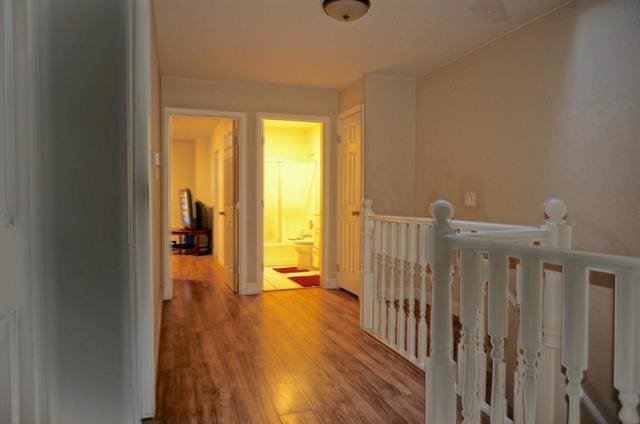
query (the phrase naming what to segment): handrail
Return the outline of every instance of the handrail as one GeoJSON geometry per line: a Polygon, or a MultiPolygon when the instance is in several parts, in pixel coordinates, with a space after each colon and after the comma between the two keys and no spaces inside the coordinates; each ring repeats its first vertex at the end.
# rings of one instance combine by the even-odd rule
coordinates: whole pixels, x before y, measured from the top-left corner
{"type": "Polygon", "coordinates": [[[536,228],[534,229],[523,229],[499,231],[486,231],[470,233],[459,233],[458,236],[471,239],[482,239],[493,240],[498,239],[503,240],[526,241],[524,240],[537,241],[550,238],[551,232],[548,230],[536,228]]]}
{"type": "Polygon", "coordinates": [[[423,217],[413,217],[403,216],[387,215],[373,214],[368,217],[374,221],[381,221],[403,223],[431,224],[434,222],[433,218],[423,217]]]}
{"type": "MultiPolygon", "coordinates": [[[[460,220],[451,220],[450,225],[455,229],[463,231],[530,231],[539,230],[539,227],[533,226],[506,224],[487,222],[460,220]]],[[[416,217],[380,214],[373,214],[368,217],[374,221],[382,221],[402,223],[432,224],[436,221],[430,217],[416,217]]]]}
{"type": "Polygon", "coordinates": [[[448,221],[453,229],[469,230],[486,231],[506,231],[529,230],[534,230],[539,229],[539,227],[533,226],[520,225],[508,224],[504,224],[488,222],[481,222],[462,220],[452,220],[448,221]]]}
{"type": "Polygon", "coordinates": [[[640,272],[640,258],[634,257],[604,254],[542,246],[519,245],[481,238],[477,238],[470,234],[451,234],[444,237],[450,242],[452,247],[485,251],[489,250],[502,254],[523,256],[551,263],[584,265],[587,269],[609,272],[624,270],[640,272]]]}

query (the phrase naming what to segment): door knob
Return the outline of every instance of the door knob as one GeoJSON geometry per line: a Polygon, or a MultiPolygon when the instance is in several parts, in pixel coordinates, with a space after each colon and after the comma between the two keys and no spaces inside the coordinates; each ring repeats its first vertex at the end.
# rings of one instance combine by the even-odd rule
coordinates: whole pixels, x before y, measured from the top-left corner
{"type": "Polygon", "coordinates": [[[352,211],[352,216],[360,216],[360,212],[358,211],[352,211]]]}
{"type": "Polygon", "coordinates": [[[223,211],[219,211],[219,215],[223,215],[224,217],[225,213],[224,211],[223,211]]]}

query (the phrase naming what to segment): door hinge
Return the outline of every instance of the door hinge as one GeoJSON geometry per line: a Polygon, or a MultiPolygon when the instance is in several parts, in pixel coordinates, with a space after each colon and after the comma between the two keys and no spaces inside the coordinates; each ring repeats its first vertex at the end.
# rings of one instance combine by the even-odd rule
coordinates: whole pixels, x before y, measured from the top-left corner
{"type": "Polygon", "coordinates": [[[341,135],[337,135],[336,143],[337,141],[337,143],[341,143],[342,140],[340,139],[342,139],[341,135]]]}
{"type": "Polygon", "coordinates": [[[263,146],[265,143],[265,137],[261,137],[261,142],[263,146]]]}
{"type": "Polygon", "coordinates": [[[336,267],[336,271],[339,272],[340,272],[340,264],[337,264],[336,267]]]}
{"type": "Polygon", "coordinates": [[[235,205],[235,209],[238,210],[240,209],[240,203],[238,200],[235,205]]]}

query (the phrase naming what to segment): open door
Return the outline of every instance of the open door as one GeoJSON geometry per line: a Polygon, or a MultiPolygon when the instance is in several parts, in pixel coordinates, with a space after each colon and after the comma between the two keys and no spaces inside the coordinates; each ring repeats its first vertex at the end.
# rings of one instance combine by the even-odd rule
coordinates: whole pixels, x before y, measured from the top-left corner
{"type": "Polygon", "coordinates": [[[340,135],[339,158],[340,171],[339,176],[339,202],[340,206],[339,237],[338,286],[354,294],[359,295],[360,289],[360,258],[361,242],[360,238],[361,228],[360,205],[362,197],[361,160],[362,134],[362,112],[358,111],[340,119],[339,126],[340,135]]]}
{"type": "Polygon", "coordinates": [[[238,209],[237,205],[238,193],[237,160],[238,162],[238,122],[233,120],[233,130],[225,136],[224,145],[224,210],[220,212],[224,217],[224,266],[225,282],[234,292],[238,292],[239,287],[238,268],[238,209]]]}
{"type": "Polygon", "coordinates": [[[33,411],[37,410],[35,402],[34,371],[35,367],[34,342],[35,308],[38,303],[32,286],[30,238],[33,230],[30,211],[33,206],[29,201],[35,188],[32,184],[34,174],[33,163],[29,157],[33,147],[26,124],[32,122],[33,116],[25,116],[25,101],[28,97],[23,84],[18,84],[18,69],[26,69],[20,55],[14,55],[14,45],[25,47],[28,34],[33,28],[24,26],[24,20],[19,17],[27,14],[26,2],[2,1],[0,5],[0,84],[0,310],[0,423],[13,423],[35,421],[33,411]]]}

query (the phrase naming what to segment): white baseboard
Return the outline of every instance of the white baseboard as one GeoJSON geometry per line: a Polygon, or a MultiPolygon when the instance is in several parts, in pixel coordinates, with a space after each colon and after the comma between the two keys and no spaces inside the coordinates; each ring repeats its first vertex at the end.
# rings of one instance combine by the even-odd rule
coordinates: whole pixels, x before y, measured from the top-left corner
{"type": "Polygon", "coordinates": [[[338,288],[338,284],[337,279],[333,278],[331,279],[327,278],[329,279],[325,279],[324,284],[324,288],[327,289],[336,289],[338,288]]]}
{"type": "Polygon", "coordinates": [[[244,288],[240,288],[240,294],[243,295],[254,295],[262,293],[262,285],[257,282],[253,282],[249,283],[245,283],[244,288]]]}

